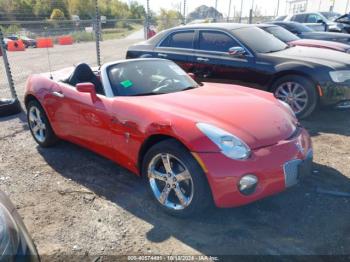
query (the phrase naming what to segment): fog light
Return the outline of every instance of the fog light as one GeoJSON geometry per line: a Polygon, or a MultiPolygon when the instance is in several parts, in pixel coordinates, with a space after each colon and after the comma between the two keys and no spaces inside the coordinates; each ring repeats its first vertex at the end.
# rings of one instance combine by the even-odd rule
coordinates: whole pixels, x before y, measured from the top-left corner
{"type": "Polygon", "coordinates": [[[241,178],[238,184],[238,188],[241,193],[245,195],[249,195],[255,192],[256,187],[258,183],[258,178],[254,175],[253,175],[249,174],[251,175],[246,175],[241,178]]]}

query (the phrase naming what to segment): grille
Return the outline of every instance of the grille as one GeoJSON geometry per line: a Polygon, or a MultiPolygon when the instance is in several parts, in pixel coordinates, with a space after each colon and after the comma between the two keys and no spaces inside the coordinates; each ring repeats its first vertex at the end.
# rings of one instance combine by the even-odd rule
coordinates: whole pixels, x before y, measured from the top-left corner
{"type": "Polygon", "coordinates": [[[284,164],[283,168],[284,170],[285,181],[285,185],[286,187],[290,187],[298,183],[298,172],[299,166],[302,162],[302,160],[297,159],[288,162],[284,164]]]}

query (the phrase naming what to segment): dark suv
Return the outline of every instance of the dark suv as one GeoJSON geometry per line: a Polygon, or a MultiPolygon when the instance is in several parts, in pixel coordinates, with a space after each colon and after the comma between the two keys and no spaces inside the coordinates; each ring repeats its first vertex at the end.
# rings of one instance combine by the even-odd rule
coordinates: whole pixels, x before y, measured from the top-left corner
{"type": "Polygon", "coordinates": [[[289,46],[269,33],[253,25],[249,25],[225,23],[195,25],[183,26],[161,32],[149,40],[130,46],[127,52],[126,58],[151,57],[163,58],[173,60],[188,72],[194,73],[198,81],[214,82],[235,83],[269,91],[274,93],[276,97],[288,103],[300,118],[308,116],[316,109],[319,104],[328,105],[336,105],[343,108],[350,107],[350,56],[341,52],[324,49],[298,46],[294,47],[289,46]]]}

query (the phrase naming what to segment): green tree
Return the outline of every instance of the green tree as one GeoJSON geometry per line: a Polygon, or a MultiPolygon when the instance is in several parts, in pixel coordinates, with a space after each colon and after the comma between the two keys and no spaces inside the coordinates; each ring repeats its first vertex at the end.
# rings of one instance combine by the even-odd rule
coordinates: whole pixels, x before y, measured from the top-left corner
{"type": "Polygon", "coordinates": [[[159,26],[158,29],[161,30],[167,29],[175,26],[179,25],[183,19],[181,13],[176,10],[169,10],[161,9],[160,12],[160,14],[158,18],[158,22],[159,26]]]}
{"type": "Polygon", "coordinates": [[[132,1],[129,8],[130,10],[130,18],[135,19],[141,19],[145,18],[146,14],[145,8],[137,2],[136,1],[132,1]]]}
{"type": "Polygon", "coordinates": [[[65,15],[64,14],[60,9],[56,8],[54,9],[53,10],[51,14],[50,19],[51,20],[63,20],[65,19],[65,15]]]}
{"type": "Polygon", "coordinates": [[[33,20],[35,16],[33,12],[33,0],[0,0],[0,13],[2,17],[2,19],[7,20],[33,20]]]}
{"type": "Polygon", "coordinates": [[[81,18],[79,19],[93,19],[95,15],[95,1],[91,0],[66,0],[67,2],[67,8],[70,15],[77,15],[81,18]]]}

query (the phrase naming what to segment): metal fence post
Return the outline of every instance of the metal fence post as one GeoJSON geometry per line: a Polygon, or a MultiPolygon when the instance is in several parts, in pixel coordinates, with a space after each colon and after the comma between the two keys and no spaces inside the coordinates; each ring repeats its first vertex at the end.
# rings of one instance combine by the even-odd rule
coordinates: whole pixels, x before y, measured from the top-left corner
{"type": "Polygon", "coordinates": [[[94,25],[95,32],[96,46],[97,64],[100,68],[101,64],[101,60],[100,45],[100,34],[101,32],[100,17],[98,5],[98,0],[95,0],[95,27],[94,25]]]}
{"type": "Polygon", "coordinates": [[[187,23],[186,14],[186,0],[184,0],[183,11],[183,23],[186,24],[187,23]]]}
{"type": "Polygon", "coordinates": [[[149,0],[147,0],[146,5],[146,14],[145,29],[145,39],[147,40],[149,35],[150,25],[150,13],[149,0]]]}
{"type": "Polygon", "coordinates": [[[7,55],[7,51],[5,47],[3,33],[0,27],[0,48],[2,55],[6,72],[8,82],[12,98],[12,99],[17,100],[18,100],[18,97],[15,88],[10,66],[7,55]]]}

